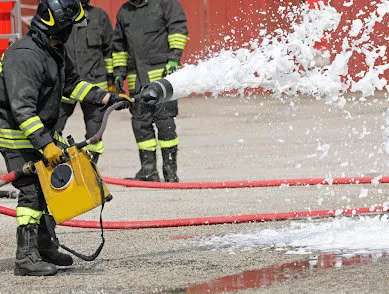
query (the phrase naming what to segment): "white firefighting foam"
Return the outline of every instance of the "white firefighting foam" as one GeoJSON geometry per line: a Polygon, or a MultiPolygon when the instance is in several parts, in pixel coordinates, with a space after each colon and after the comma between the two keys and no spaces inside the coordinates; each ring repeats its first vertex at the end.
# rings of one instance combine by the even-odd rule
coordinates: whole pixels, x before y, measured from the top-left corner
{"type": "MultiPolygon", "coordinates": [[[[281,30],[276,31],[276,36],[268,35],[264,29],[257,40],[253,40],[247,47],[236,50],[223,50],[211,58],[201,61],[196,65],[184,65],[182,69],[166,78],[172,83],[174,90],[173,99],[185,97],[193,93],[203,94],[210,91],[215,96],[227,91],[236,90],[243,95],[245,88],[261,88],[271,93],[276,97],[285,96],[310,95],[319,99],[324,98],[328,104],[335,104],[341,107],[346,103],[344,96],[346,91],[359,93],[361,99],[374,95],[376,90],[388,90],[387,80],[379,76],[389,68],[389,63],[378,65],[374,65],[379,57],[386,61],[386,45],[379,46],[370,41],[370,36],[374,31],[375,24],[380,23],[389,12],[389,0],[382,0],[375,3],[376,9],[366,18],[353,20],[348,34],[342,41],[342,51],[337,53],[331,64],[323,66],[315,66],[315,57],[319,52],[314,47],[315,42],[321,39],[328,32],[334,31],[338,27],[341,15],[333,7],[319,3],[317,9],[310,9],[306,3],[294,8],[294,18],[299,20],[291,22],[293,30],[289,33],[281,30]],[[368,70],[358,74],[359,81],[354,81],[348,74],[348,63],[354,52],[363,53],[364,59],[361,63],[366,63],[368,70]]],[[[384,133],[384,149],[389,155],[389,110],[388,112],[387,127],[384,133]]]]}
{"type": "Polygon", "coordinates": [[[347,89],[353,92],[360,92],[363,97],[371,96],[376,89],[381,90],[385,88],[387,81],[379,76],[385,69],[389,68],[389,64],[376,66],[374,62],[385,54],[386,46],[376,46],[368,41],[376,23],[381,22],[383,18],[389,11],[389,1],[385,0],[380,2],[376,5],[377,9],[366,18],[353,20],[348,36],[343,40],[342,51],[337,54],[331,64],[323,67],[315,66],[314,58],[319,51],[312,46],[328,32],[335,30],[339,23],[341,15],[333,7],[320,3],[318,9],[311,9],[305,4],[294,8],[294,18],[299,20],[292,23],[293,30],[289,33],[281,30],[276,31],[276,36],[268,35],[266,31],[262,31],[259,37],[262,41],[254,40],[247,47],[236,50],[223,50],[213,57],[206,60],[200,61],[198,65],[186,65],[179,71],[167,77],[173,86],[175,99],[187,96],[194,92],[200,94],[210,92],[216,95],[236,89],[240,94],[247,88],[256,88],[260,87],[278,97],[282,95],[290,96],[301,95],[309,95],[319,98],[324,97],[328,103],[335,103],[341,106],[346,102],[343,96],[347,89]],[[368,71],[360,74],[361,79],[356,83],[349,78],[341,80],[341,76],[347,76],[349,59],[355,51],[364,52],[368,71]]]}
{"type": "Polygon", "coordinates": [[[312,221],[307,223],[297,222],[292,222],[290,226],[279,229],[266,229],[238,234],[231,234],[223,236],[197,237],[193,239],[193,242],[199,243],[203,246],[211,247],[217,250],[228,251],[232,252],[237,251],[252,250],[259,247],[271,248],[284,250],[290,254],[308,254],[320,251],[325,252],[349,255],[360,253],[365,253],[389,251],[389,222],[387,214],[380,216],[372,216],[348,218],[344,217],[326,222],[320,221],[312,221]]]}

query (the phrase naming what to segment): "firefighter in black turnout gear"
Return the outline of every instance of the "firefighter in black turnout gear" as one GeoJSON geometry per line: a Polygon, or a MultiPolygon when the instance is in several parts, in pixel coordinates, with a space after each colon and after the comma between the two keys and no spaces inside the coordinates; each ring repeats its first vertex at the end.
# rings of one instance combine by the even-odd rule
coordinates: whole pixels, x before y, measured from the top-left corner
{"type": "MultiPolygon", "coordinates": [[[[178,69],[181,57],[187,41],[188,30],[186,24],[186,17],[181,5],[177,0],[130,0],[122,5],[117,15],[117,22],[113,38],[113,59],[116,87],[119,91],[123,86],[123,82],[127,77],[128,87],[131,93],[137,93],[147,84],[160,79],[178,69]]],[[[156,153],[157,141],[153,123],[158,131],[158,141],[161,148],[163,163],[163,174],[166,182],[178,182],[177,171],[177,150],[178,140],[176,132],[175,118],[178,113],[178,105],[176,100],[154,106],[147,105],[141,101],[132,104],[130,110],[132,114],[132,127],[138,146],[141,164],[141,168],[135,176],[135,180],[156,181],[160,180],[156,164],[156,153]]]]}
{"type": "MultiPolygon", "coordinates": [[[[128,97],[121,97],[117,94],[110,94],[98,87],[81,80],[67,56],[63,46],[70,34],[74,24],[84,21],[84,11],[79,0],[40,0],[36,13],[33,18],[27,36],[15,42],[3,55],[0,65],[0,150],[4,158],[9,172],[20,168],[28,161],[36,162],[46,157],[48,164],[55,165],[62,161],[61,139],[54,131],[54,126],[57,122],[62,95],[84,102],[99,105],[105,104],[110,105],[128,97]]],[[[22,177],[12,183],[20,192],[16,211],[17,229],[17,245],[14,275],[27,275],[36,276],[57,274],[57,265],[64,266],[72,265],[73,261],[70,255],[60,253],[54,244],[42,215],[45,207],[42,189],[37,176],[33,175],[22,177]]]]}
{"type": "MultiPolygon", "coordinates": [[[[113,31],[112,25],[107,14],[103,9],[89,5],[90,0],[80,0],[85,11],[87,24],[73,26],[73,30],[65,46],[69,57],[72,61],[78,73],[82,79],[103,89],[114,92],[116,91],[114,84],[111,44],[113,31]]],[[[100,128],[104,113],[99,107],[85,103],[80,105],[83,113],[86,130],[86,138],[93,136],[100,128]]],[[[59,119],[55,128],[61,135],[65,127],[68,118],[72,115],[77,104],[76,100],[63,97],[59,119]]],[[[103,153],[104,149],[103,141],[101,139],[98,143],[89,145],[85,147],[93,156],[93,161],[97,163],[99,156],[103,153]]]]}

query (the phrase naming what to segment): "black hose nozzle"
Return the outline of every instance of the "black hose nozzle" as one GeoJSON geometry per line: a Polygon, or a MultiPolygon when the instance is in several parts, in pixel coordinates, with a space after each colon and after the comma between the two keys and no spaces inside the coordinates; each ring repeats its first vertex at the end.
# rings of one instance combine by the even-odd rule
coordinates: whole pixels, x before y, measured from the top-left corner
{"type": "Polygon", "coordinates": [[[167,79],[162,79],[157,81],[152,82],[141,89],[140,93],[135,96],[135,100],[140,101],[149,105],[153,105],[162,103],[170,101],[173,95],[173,89],[172,85],[167,79]]]}

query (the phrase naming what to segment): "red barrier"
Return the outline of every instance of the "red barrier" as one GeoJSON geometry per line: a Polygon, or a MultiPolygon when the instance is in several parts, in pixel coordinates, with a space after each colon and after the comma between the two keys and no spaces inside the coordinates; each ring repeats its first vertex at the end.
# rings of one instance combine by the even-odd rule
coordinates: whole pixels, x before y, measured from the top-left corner
{"type": "MultiPolygon", "coordinates": [[[[14,7],[14,3],[3,2],[5,3],[0,3],[0,34],[10,34],[11,32],[11,11],[14,7]]],[[[9,44],[9,40],[7,39],[0,39],[0,56],[2,55],[4,51],[8,48],[9,44]]]]}

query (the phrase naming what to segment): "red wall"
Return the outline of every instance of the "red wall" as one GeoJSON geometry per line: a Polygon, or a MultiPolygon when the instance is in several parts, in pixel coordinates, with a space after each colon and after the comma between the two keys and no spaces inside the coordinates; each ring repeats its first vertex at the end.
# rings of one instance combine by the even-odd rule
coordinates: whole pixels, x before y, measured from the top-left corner
{"type": "MultiPolygon", "coordinates": [[[[291,11],[291,6],[300,4],[303,0],[179,0],[183,7],[188,19],[189,39],[184,55],[183,62],[194,62],[212,52],[217,52],[223,48],[238,47],[253,38],[257,38],[260,29],[265,28],[270,32],[277,28],[288,29],[290,25],[283,16],[279,15],[278,10],[280,6],[286,6],[286,12],[291,11]]],[[[357,14],[360,19],[364,18],[375,8],[372,2],[367,0],[357,0],[349,7],[342,5],[349,0],[330,1],[338,11],[343,13],[341,23],[338,30],[332,34],[330,44],[333,50],[333,55],[341,49],[342,39],[347,35],[348,30],[342,31],[344,26],[350,27],[350,20],[355,19],[357,14]],[[362,10],[368,12],[361,15],[362,10]]],[[[91,0],[92,4],[103,8],[109,15],[114,26],[116,21],[116,14],[120,7],[126,0],[91,0]]],[[[386,16],[383,23],[375,25],[375,32],[371,36],[371,42],[381,45],[386,45],[388,37],[387,29],[388,25],[388,16],[386,16]]],[[[23,28],[24,34],[30,18],[33,14],[38,0],[22,0],[23,28]]],[[[362,55],[355,53],[350,61],[349,71],[353,76],[367,67],[363,62],[362,55]]],[[[0,53],[7,45],[7,40],[0,42],[0,53]]],[[[9,28],[1,22],[0,34],[9,28]]],[[[6,21],[7,14],[0,14],[0,21],[6,21]]],[[[4,7],[5,3],[0,3],[0,12],[4,7]]],[[[385,75],[389,80],[389,71],[385,75]]],[[[379,60],[380,64],[387,60],[379,60]]],[[[311,2],[317,0],[305,0],[311,2]]]]}
{"type": "MultiPolygon", "coordinates": [[[[187,16],[188,22],[189,38],[183,58],[185,62],[192,62],[212,51],[218,51],[226,46],[238,46],[257,36],[260,24],[264,22],[264,14],[260,14],[255,11],[264,11],[266,7],[266,0],[258,0],[254,1],[248,0],[179,0],[187,16]],[[236,31],[235,37],[225,41],[226,34],[232,36],[232,28],[236,31]]],[[[114,26],[116,22],[116,15],[120,7],[126,0],[109,1],[103,0],[91,0],[91,4],[101,7],[106,10],[110,17],[114,26]]]]}

